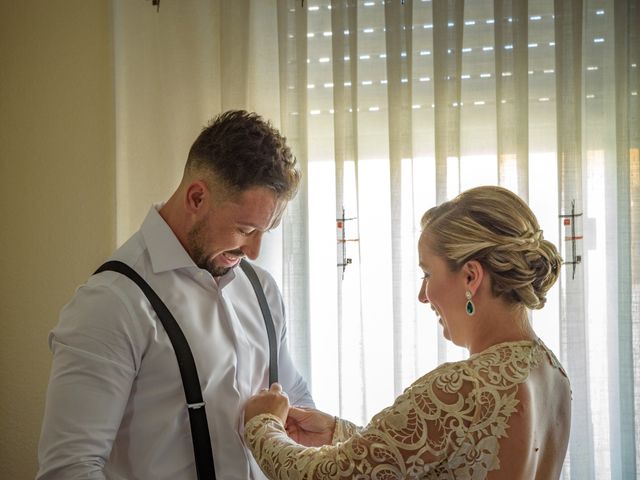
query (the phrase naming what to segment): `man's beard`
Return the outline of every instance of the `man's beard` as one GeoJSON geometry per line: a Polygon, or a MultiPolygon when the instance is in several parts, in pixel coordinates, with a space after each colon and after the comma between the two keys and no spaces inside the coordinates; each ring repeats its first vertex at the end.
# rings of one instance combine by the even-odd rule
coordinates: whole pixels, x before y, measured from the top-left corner
{"type": "MultiPolygon", "coordinates": [[[[206,219],[202,219],[188,232],[187,239],[190,254],[196,266],[209,272],[214,277],[219,277],[224,275],[230,271],[232,267],[221,267],[216,265],[213,257],[207,255],[203,245],[206,243],[205,232],[207,225],[206,219]]],[[[241,251],[237,252],[228,252],[240,257],[244,255],[241,251]]]]}

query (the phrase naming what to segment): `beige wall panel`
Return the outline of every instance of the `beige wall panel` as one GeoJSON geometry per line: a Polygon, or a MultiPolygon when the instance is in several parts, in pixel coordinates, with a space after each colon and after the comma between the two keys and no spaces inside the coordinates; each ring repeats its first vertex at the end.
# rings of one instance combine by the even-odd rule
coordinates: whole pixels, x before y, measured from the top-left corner
{"type": "Polygon", "coordinates": [[[2,391],[0,401],[0,477],[14,480],[33,479],[37,468],[36,454],[51,356],[47,344],[48,331],[56,324],[59,310],[88,275],[115,247],[115,196],[114,104],[111,30],[111,3],[107,0],[22,1],[0,0],[0,239],[0,379],[2,391]]]}

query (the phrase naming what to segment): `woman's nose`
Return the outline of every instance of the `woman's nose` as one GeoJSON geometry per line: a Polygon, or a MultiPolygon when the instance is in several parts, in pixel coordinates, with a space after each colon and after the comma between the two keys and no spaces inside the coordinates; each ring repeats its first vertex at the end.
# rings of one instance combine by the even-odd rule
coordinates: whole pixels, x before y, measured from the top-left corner
{"type": "Polygon", "coordinates": [[[425,304],[429,302],[428,295],[427,297],[426,290],[426,282],[427,281],[423,280],[419,291],[418,298],[419,302],[425,304]]]}

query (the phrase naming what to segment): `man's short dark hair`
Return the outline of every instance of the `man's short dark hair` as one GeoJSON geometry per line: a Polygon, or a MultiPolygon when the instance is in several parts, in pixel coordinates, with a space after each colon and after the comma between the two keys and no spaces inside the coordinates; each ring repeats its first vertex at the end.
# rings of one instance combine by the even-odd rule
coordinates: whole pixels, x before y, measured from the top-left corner
{"type": "Polygon", "coordinates": [[[208,171],[228,189],[234,194],[256,186],[266,187],[275,191],[278,196],[290,199],[295,195],[300,179],[300,172],[296,165],[296,160],[286,143],[286,139],[267,121],[255,113],[239,110],[231,110],[217,116],[204,128],[191,147],[185,169],[187,171],[208,171]]]}

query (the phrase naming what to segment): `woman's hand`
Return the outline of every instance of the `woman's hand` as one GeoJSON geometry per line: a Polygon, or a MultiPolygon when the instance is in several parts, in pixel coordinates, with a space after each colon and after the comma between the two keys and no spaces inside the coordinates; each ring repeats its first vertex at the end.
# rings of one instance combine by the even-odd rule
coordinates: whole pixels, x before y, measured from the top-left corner
{"type": "Polygon", "coordinates": [[[286,429],[289,436],[295,441],[306,446],[319,446],[331,444],[332,439],[335,427],[335,417],[315,409],[306,409],[295,407],[290,407],[286,423],[286,429]]]}
{"type": "Polygon", "coordinates": [[[263,389],[256,395],[250,398],[245,405],[245,412],[244,417],[245,425],[252,417],[265,413],[269,413],[278,416],[284,425],[288,415],[289,407],[289,402],[287,394],[283,391],[281,385],[274,382],[269,390],[263,389]]]}

